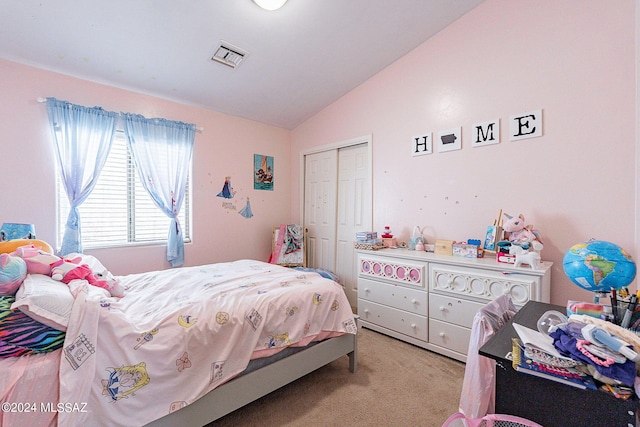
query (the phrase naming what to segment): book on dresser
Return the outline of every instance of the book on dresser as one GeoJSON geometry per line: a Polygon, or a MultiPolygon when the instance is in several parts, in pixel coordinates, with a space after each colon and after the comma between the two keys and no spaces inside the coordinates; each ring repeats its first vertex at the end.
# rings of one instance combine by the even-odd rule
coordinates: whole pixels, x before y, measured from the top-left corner
{"type": "Polygon", "coordinates": [[[530,358],[525,355],[524,347],[519,338],[512,338],[512,364],[514,369],[519,372],[540,377],[582,389],[592,389],[596,391],[597,387],[592,377],[574,368],[553,366],[530,358]]]}

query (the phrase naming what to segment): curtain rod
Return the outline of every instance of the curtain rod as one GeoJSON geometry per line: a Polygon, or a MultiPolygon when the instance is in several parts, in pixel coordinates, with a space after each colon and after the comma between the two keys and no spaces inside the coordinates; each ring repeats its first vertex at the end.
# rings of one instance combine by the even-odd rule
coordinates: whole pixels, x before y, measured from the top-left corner
{"type": "MultiPolygon", "coordinates": [[[[38,103],[46,103],[47,101],[47,99],[43,97],[38,97],[37,100],[38,103]]],[[[201,133],[205,130],[204,129],[203,127],[196,127],[196,132],[201,133]]],[[[119,113],[118,113],[119,115],[121,114],[119,113]]]]}

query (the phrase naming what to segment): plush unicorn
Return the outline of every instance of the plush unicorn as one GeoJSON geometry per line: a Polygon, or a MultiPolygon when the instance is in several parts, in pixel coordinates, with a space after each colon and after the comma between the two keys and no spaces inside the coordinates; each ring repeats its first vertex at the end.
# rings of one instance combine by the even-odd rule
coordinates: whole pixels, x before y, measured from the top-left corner
{"type": "Polygon", "coordinates": [[[540,261],[541,259],[540,254],[536,251],[527,251],[520,246],[512,244],[509,249],[509,254],[514,255],[515,253],[515,262],[514,266],[517,267],[521,266],[523,264],[529,265],[531,269],[540,269],[540,261]]]}
{"type": "Polygon", "coordinates": [[[506,235],[509,241],[518,244],[524,244],[536,241],[541,241],[539,232],[533,229],[533,225],[525,225],[525,220],[523,215],[521,214],[517,217],[503,213],[507,220],[503,223],[503,230],[507,233],[506,235]]]}

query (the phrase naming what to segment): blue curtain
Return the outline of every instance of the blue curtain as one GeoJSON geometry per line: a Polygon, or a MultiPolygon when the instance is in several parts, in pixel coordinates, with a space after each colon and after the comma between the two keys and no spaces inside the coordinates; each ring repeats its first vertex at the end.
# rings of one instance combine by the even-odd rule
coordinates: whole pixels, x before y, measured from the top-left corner
{"type": "Polygon", "coordinates": [[[167,259],[173,268],[184,264],[184,239],[178,216],[184,200],[187,180],[191,159],[196,129],[195,125],[158,118],[148,119],[140,115],[122,113],[129,148],[143,186],[154,202],[171,220],[168,237],[167,259]]]}
{"type": "Polygon", "coordinates": [[[64,255],[75,252],[82,253],[80,218],[78,208],[86,199],[94,188],[100,173],[105,163],[113,140],[118,114],[114,112],[108,112],[98,107],[88,108],[52,98],[47,98],[47,106],[50,125],[54,140],[60,173],[71,207],[67,220],[62,243],[59,254],[64,255]]]}

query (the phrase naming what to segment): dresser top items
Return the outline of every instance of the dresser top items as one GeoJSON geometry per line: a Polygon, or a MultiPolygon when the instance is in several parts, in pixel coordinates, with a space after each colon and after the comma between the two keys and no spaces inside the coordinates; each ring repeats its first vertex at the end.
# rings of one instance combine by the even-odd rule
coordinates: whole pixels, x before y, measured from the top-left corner
{"type": "Polygon", "coordinates": [[[516,274],[522,274],[538,276],[543,276],[552,267],[553,263],[549,261],[541,261],[538,269],[533,269],[527,266],[520,266],[516,267],[512,264],[499,262],[493,257],[473,258],[458,256],[436,254],[431,252],[411,250],[404,248],[390,248],[372,251],[370,250],[356,250],[360,254],[373,256],[378,255],[386,257],[392,257],[404,260],[411,260],[425,262],[436,262],[440,264],[449,264],[459,266],[465,266],[473,268],[480,268],[484,270],[493,270],[507,275],[516,274]]]}

